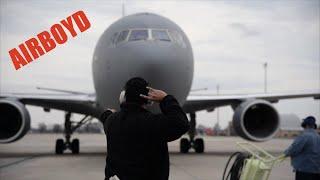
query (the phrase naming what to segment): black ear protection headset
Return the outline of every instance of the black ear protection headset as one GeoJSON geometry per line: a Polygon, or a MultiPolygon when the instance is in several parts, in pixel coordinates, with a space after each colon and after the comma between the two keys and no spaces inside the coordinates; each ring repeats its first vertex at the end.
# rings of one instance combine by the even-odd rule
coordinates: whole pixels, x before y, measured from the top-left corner
{"type": "Polygon", "coordinates": [[[140,101],[147,105],[151,105],[153,102],[142,97],[140,97],[140,94],[146,95],[147,96],[149,92],[149,89],[147,88],[148,84],[144,79],[137,77],[129,80],[126,84],[124,88],[121,92],[119,98],[120,105],[121,104],[128,101],[128,93],[132,94],[131,95],[131,98],[135,99],[138,101],[140,101]],[[130,92],[127,92],[128,91],[130,92]]]}
{"type": "Polygon", "coordinates": [[[124,103],[126,101],[125,96],[125,90],[122,90],[120,94],[119,99],[120,104],[124,103]]]}
{"type": "MultiPolygon", "coordinates": [[[[301,127],[306,128],[306,126],[310,124],[310,123],[309,121],[313,121],[311,120],[315,121],[315,118],[311,116],[306,117],[308,118],[303,119],[303,122],[301,123],[301,127]]],[[[311,123],[313,125],[314,125],[314,129],[317,129],[317,126],[315,122],[313,123],[311,123]]]]}
{"type": "MultiPolygon", "coordinates": [[[[119,99],[120,104],[127,102],[126,101],[126,90],[122,90],[120,94],[119,99]]],[[[152,105],[153,103],[153,101],[149,100],[147,100],[146,105],[152,105]]],[[[139,97],[142,98],[144,97],[139,97]]],[[[149,92],[149,89],[148,90],[149,92]]]]}
{"type": "MultiPolygon", "coordinates": [[[[302,122],[301,125],[301,127],[306,128],[307,124],[304,122],[302,122]]],[[[314,129],[317,129],[317,125],[315,123],[314,125],[314,129]]]]}

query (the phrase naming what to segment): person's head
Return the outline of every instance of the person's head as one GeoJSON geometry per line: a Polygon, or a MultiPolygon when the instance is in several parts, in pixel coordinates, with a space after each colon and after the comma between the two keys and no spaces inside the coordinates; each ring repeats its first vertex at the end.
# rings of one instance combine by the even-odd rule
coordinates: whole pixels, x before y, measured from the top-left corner
{"type": "Polygon", "coordinates": [[[317,128],[316,121],[315,117],[311,116],[309,116],[305,118],[301,124],[302,127],[306,129],[313,129],[311,128],[315,129],[317,128]]]}
{"type": "Polygon", "coordinates": [[[148,102],[148,100],[141,97],[140,98],[140,94],[147,95],[148,95],[149,90],[147,89],[148,85],[149,85],[147,81],[142,78],[138,77],[134,77],[134,78],[129,79],[126,83],[123,90],[120,95],[120,103],[126,102],[131,103],[135,103],[141,105],[147,104],[148,102]]]}

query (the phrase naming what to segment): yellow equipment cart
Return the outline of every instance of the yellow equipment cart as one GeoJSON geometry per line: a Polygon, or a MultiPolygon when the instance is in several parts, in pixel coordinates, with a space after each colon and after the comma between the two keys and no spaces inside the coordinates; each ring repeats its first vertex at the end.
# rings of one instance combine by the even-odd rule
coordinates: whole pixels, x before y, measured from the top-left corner
{"type": "Polygon", "coordinates": [[[242,149],[248,152],[251,156],[250,158],[246,159],[245,159],[243,167],[241,173],[240,180],[268,180],[269,176],[274,165],[283,161],[286,158],[283,156],[275,157],[266,151],[259,147],[251,143],[245,142],[238,142],[237,145],[242,149]]]}

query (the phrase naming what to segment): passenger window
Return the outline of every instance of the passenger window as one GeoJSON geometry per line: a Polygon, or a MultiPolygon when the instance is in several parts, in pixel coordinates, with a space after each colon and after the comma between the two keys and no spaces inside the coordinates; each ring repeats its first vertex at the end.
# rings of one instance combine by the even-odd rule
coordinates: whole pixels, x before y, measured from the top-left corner
{"type": "Polygon", "coordinates": [[[129,32],[129,30],[124,30],[126,31],[122,31],[119,35],[117,39],[117,43],[121,42],[122,41],[126,40],[127,36],[129,32]]]}
{"type": "Polygon", "coordinates": [[[147,40],[148,38],[148,30],[131,30],[131,35],[130,33],[129,41],[134,41],[143,40],[147,40]]]}
{"type": "Polygon", "coordinates": [[[170,41],[169,35],[168,35],[166,30],[152,30],[152,35],[153,39],[163,41],[170,41]]]}

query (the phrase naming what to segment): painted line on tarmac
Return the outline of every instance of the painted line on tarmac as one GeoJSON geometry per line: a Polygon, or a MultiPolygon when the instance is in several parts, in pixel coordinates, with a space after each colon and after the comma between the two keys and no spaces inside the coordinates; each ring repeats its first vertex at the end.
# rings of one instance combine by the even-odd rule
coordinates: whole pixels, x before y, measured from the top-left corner
{"type": "Polygon", "coordinates": [[[15,165],[19,164],[26,161],[34,159],[38,157],[41,157],[39,156],[31,156],[29,157],[23,158],[23,159],[12,162],[7,164],[3,165],[0,166],[0,170],[4,168],[5,168],[15,165]]]}

